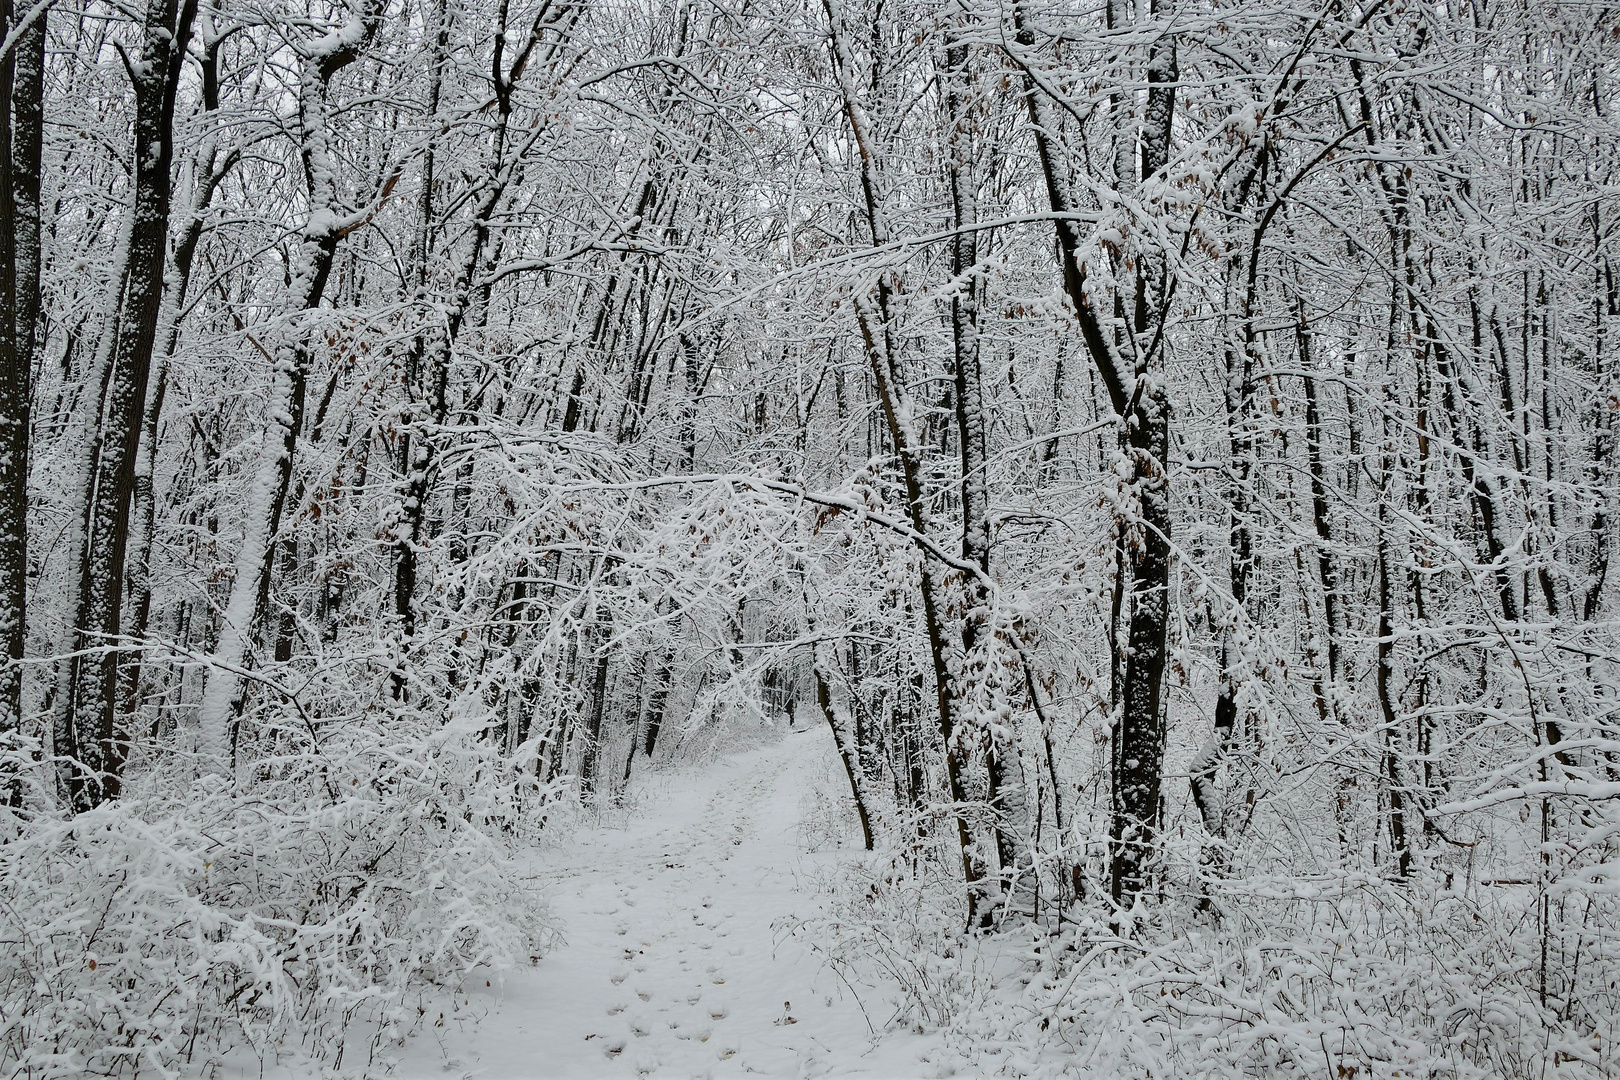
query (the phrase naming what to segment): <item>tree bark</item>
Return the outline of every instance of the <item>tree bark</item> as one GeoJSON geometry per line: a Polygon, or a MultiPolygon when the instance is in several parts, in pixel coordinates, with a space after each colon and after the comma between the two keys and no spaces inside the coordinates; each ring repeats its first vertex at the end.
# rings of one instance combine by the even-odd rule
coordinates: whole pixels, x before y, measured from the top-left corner
{"type": "Polygon", "coordinates": [[[821,655],[826,643],[817,641],[812,647],[814,654],[812,667],[818,706],[831,731],[850,786],[862,834],[864,848],[868,851],[874,850],[874,836],[869,807],[869,796],[865,790],[864,775],[860,765],[858,745],[852,737],[848,714],[841,723],[836,708],[821,655]]]}
{"type": "MultiPolygon", "coordinates": [[[[1148,377],[1161,343],[1168,282],[1162,253],[1140,252],[1135,277],[1134,324],[1123,338],[1136,349],[1132,363],[1118,351],[1088,291],[1086,265],[1079,255],[1082,239],[1072,214],[1077,208],[1064,160],[1055,142],[1058,123],[1027,65],[1025,95],[1051,209],[1060,216],[1056,223],[1064,287],[1078,317],[1081,334],[1124,429],[1123,447],[1130,469],[1129,486],[1139,505],[1138,522],[1122,529],[1131,565],[1126,661],[1113,741],[1110,890],[1115,905],[1128,910],[1145,886],[1159,815],[1164,737],[1161,710],[1162,679],[1165,667],[1171,561],[1168,465],[1170,406],[1160,380],[1148,377]]],[[[1147,62],[1148,91],[1141,138],[1140,175],[1146,177],[1163,167],[1168,158],[1177,71],[1175,47],[1173,42],[1155,46],[1147,62]]],[[[1014,13],[1018,44],[1027,49],[1036,41],[1021,5],[1014,13]]]]}
{"type": "MultiPolygon", "coordinates": [[[[963,780],[965,750],[957,734],[961,703],[950,669],[950,649],[944,621],[948,600],[929,551],[921,552],[919,583],[934,675],[938,721],[967,895],[969,925],[978,925],[994,906],[994,898],[982,895],[984,872],[976,860],[962,808],[967,800],[963,780]]],[[[871,297],[857,297],[856,308],[864,350],[877,389],[883,420],[900,463],[910,526],[920,538],[932,533],[922,482],[920,445],[910,421],[913,411],[904,396],[906,384],[899,369],[890,313],[891,281],[886,273],[876,283],[875,309],[871,297]]],[[[855,82],[855,62],[849,46],[849,32],[836,0],[823,0],[829,23],[829,43],[833,69],[861,162],[860,174],[867,228],[874,247],[887,241],[875,157],[876,148],[869,120],[855,82]]]]}
{"type": "MultiPolygon", "coordinates": [[[[209,678],[198,710],[198,753],[203,770],[226,773],[234,762],[234,728],[244,706],[247,683],[241,673],[248,656],[253,629],[265,607],[277,536],[292,474],[295,448],[302,423],[309,358],[309,344],[295,324],[276,348],[267,423],[245,510],[245,528],[218,643],[211,658],[209,678]]],[[[359,57],[379,29],[387,0],[363,0],[363,6],[350,14],[344,25],[301,47],[301,74],[298,91],[301,149],[310,209],[299,243],[289,309],[296,315],[314,310],[321,302],[344,226],[336,184],[337,164],[330,144],[328,90],[334,75],[359,57]]]]}
{"type": "MultiPolygon", "coordinates": [[[[0,147],[7,155],[5,174],[0,180],[0,755],[16,754],[22,721],[22,665],[26,644],[27,574],[27,484],[34,327],[38,312],[40,124],[40,83],[43,60],[44,22],[42,17],[0,71],[0,147]]],[[[21,795],[13,774],[20,762],[0,759],[0,801],[16,806],[21,795]]],[[[9,29],[17,18],[8,0],[0,5],[0,25],[9,29]]]]}
{"type": "MultiPolygon", "coordinates": [[[[197,158],[201,165],[184,224],[173,247],[165,277],[164,304],[160,320],[163,338],[155,353],[155,364],[136,462],[130,538],[133,545],[127,556],[125,571],[125,606],[121,636],[128,641],[145,636],[151,607],[150,559],[155,525],[155,474],[159,428],[170,362],[178,346],[187,295],[196,252],[205,231],[205,213],[237,154],[219,154],[214,131],[210,131],[197,158]]],[[[201,58],[204,109],[212,116],[219,110],[217,67],[218,38],[210,36],[208,16],[199,14],[196,21],[202,41],[201,58]]],[[[138,707],[142,659],[140,651],[129,651],[119,658],[119,710],[127,715],[138,707]]]]}
{"type": "Polygon", "coordinates": [[[118,652],[110,648],[120,634],[130,510],[135,488],[135,469],[146,409],[146,397],[162,299],[171,194],[174,113],[180,73],[197,5],[195,0],[150,0],[146,9],[145,35],[140,64],[135,68],[134,181],[128,271],[118,313],[117,347],[102,416],[100,441],[88,511],[85,553],[79,581],[77,635],[81,655],[67,708],[77,754],[68,787],[73,806],[83,811],[119,794],[127,743],[116,725],[118,652]]]}

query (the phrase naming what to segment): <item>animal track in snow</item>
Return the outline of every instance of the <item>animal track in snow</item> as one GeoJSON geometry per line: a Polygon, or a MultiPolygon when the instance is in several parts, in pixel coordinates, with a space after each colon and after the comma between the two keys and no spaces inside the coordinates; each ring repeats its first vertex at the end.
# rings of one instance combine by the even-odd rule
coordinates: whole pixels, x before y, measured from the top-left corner
{"type": "MultiPolygon", "coordinates": [[[[749,1072],[767,1076],[822,1075],[829,1067],[828,1053],[806,1057],[811,1043],[856,1048],[865,1035],[865,1023],[846,999],[826,1008],[804,1006],[826,1001],[819,961],[774,938],[772,924],[809,914],[795,905],[816,904],[817,895],[797,888],[797,826],[803,741],[747,753],[743,760],[702,773],[648,773],[647,813],[628,828],[598,827],[559,855],[562,885],[553,900],[567,932],[568,944],[546,956],[536,967],[528,997],[507,993],[508,1019],[463,1053],[464,1036],[455,1040],[455,1052],[487,1076],[532,1076],[539,1061],[543,1075],[627,1080],[636,1075],[705,1078],[749,1072]]],[[[888,1060],[867,1075],[916,1075],[909,1050],[904,1061],[888,1060]]],[[[836,750],[828,738],[826,758],[836,766],[836,750]]]]}

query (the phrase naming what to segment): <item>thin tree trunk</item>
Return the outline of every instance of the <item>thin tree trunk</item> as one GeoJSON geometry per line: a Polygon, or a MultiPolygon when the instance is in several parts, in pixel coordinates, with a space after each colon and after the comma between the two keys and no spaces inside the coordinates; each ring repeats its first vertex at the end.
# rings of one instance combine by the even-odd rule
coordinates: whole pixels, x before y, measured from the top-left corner
{"type": "Polygon", "coordinates": [[[593,800],[596,795],[603,722],[607,696],[607,678],[610,656],[611,622],[605,616],[592,633],[597,644],[585,738],[580,770],[582,795],[593,800]]]}
{"type": "Polygon", "coordinates": [[[851,717],[846,714],[844,722],[840,722],[822,659],[822,650],[828,647],[819,640],[813,647],[813,675],[816,685],[816,698],[818,706],[831,731],[850,786],[852,796],[857,812],[865,850],[874,851],[874,836],[869,807],[869,797],[865,790],[864,774],[859,762],[859,749],[849,730],[851,717]]]}
{"type": "MultiPolygon", "coordinates": [[[[961,704],[951,675],[944,619],[948,601],[937,579],[933,556],[922,552],[919,582],[935,683],[939,726],[967,896],[969,925],[978,925],[995,901],[981,894],[984,872],[977,862],[961,808],[965,803],[963,748],[956,736],[961,704]]],[[[912,408],[904,398],[906,383],[899,370],[889,308],[891,285],[887,273],[877,280],[875,310],[870,298],[858,298],[856,307],[865,353],[874,379],[884,422],[900,462],[911,528],[922,538],[932,534],[923,489],[919,442],[911,425],[912,408]]],[[[823,0],[829,23],[829,41],[832,65],[861,162],[861,180],[868,230],[874,247],[887,241],[874,155],[877,148],[855,81],[855,62],[848,43],[848,30],[835,0],[823,0]]]]}
{"type": "MultiPolygon", "coordinates": [[[[979,568],[979,574],[965,582],[969,608],[961,630],[964,656],[971,657],[978,648],[989,617],[990,538],[985,414],[981,373],[979,314],[982,277],[978,269],[977,174],[973,136],[977,121],[970,111],[973,84],[970,47],[961,35],[969,16],[954,3],[947,16],[956,22],[947,32],[942,81],[948,127],[947,175],[950,186],[954,235],[951,242],[952,275],[959,283],[951,299],[955,417],[961,460],[962,555],[979,568]]],[[[1003,736],[1000,725],[993,725],[987,735],[985,760],[995,842],[1004,894],[1011,891],[1017,877],[1032,862],[1024,840],[1028,818],[1017,740],[1003,736]]]]}
{"type": "Polygon", "coordinates": [[[649,760],[653,755],[664,719],[666,705],[670,687],[669,680],[671,675],[670,658],[667,654],[660,667],[651,694],[647,721],[642,733],[642,752],[649,760]]]}
{"type": "MultiPolygon", "coordinates": [[[[136,461],[131,525],[130,529],[133,546],[126,561],[124,621],[120,636],[126,641],[136,641],[144,637],[150,613],[151,596],[150,559],[155,521],[154,465],[157,450],[157,437],[162,408],[167,389],[167,355],[159,358],[142,428],[141,441],[136,461]]],[[[141,665],[139,650],[124,653],[119,660],[118,710],[127,717],[138,708],[141,665]]]]}
{"type": "MultiPolygon", "coordinates": [[[[132,542],[125,569],[125,610],[121,636],[130,641],[142,638],[146,633],[151,603],[150,559],[155,525],[154,475],[156,466],[158,434],[170,362],[178,346],[186,299],[197,248],[205,231],[204,215],[225,174],[237,158],[234,152],[221,156],[212,130],[198,158],[202,165],[186,220],[174,247],[166,274],[164,305],[160,320],[164,336],[158,348],[135,467],[132,542]]],[[[218,113],[217,38],[211,37],[209,17],[200,14],[196,19],[203,46],[201,56],[204,108],[210,115],[218,113]]],[[[119,709],[129,715],[138,705],[142,653],[133,650],[119,658],[119,709]]]]}

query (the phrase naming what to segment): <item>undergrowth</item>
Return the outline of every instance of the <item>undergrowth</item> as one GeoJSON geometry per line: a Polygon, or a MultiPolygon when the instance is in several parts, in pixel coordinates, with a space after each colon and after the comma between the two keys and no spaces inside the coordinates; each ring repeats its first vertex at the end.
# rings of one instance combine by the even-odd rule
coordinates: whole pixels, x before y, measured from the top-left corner
{"type": "Polygon", "coordinates": [[[0,1077],[151,1076],[217,1063],[224,1052],[253,1052],[265,1063],[292,1052],[328,1071],[364,1069],[385,1044],[403,1037],[418,1018],[411,991],[458,977],[476,965],[505,966],[535,958],[545,942],[545,910],[510,870],[507,845],[561,795],[495,748],[474,721],[404,723],[396,716],[385,724],[346,723],[318,744],[265,730],[251,759],[251,785],[211,775],[187,781],[190,762],[176,756],[133,775],[124,798],[76,816],[47,812],[13,819],[0,858],[0,1077]]]}
{"type": "Polygon", "coordinates": [[[1449,881],[1441,874],[1419,874],[1403,882],[1367,875],[1259,876],[1206,884],[1204,896],[1162,894],[1135,909],[1140,918],[1127,935],[1117,931],[1101,905],[1072,904],[1059,919],[1008,919],[996,933],[965,934],[959,885],[934,860],[890,850],[868,857],[843,875],[826,914],[803,930],[842,978],[894,1003],[888,1026],[938,1033],[946,1051],[931,1062],[941,1075],[1238,1078],[1360,1080],[1401,1077],[1439,1080],[1532,1077],[1596,1080],[1620,1074],[1620,949],[1611,928],[1620,924],[1620,902],[1590,874],[1547,886],[1449,881]]]}

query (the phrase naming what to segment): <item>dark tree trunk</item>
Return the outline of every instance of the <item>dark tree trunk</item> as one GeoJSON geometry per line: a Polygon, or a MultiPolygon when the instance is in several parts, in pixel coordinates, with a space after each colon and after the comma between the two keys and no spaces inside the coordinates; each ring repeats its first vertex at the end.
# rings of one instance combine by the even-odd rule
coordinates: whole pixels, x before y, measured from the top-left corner
{"type": "MultiPolygon", "coordinates": [[[[907,385],[900,372],[890,310],[891,283],[886,274],[877,283],[875,298],[858,298],[856,308],[864,350],[874,381],[884,424],[900,462],[910,528],[925,543],[931,532],[922,479],[921,447],[911,422],[910,401],[903,399],[907,385]]],[[[950,668],[951,647],[944,622],[949,601],[939,580],[938,555],[925,547],[919,579],[925,629],[929,641],[947,783],[953,807],[965,806],[964,765],[959,740],[954,740],[961,704],[950,668]]],[[[875,247],[887,242],[874,155],[877,151],[869,120],[855,83],[856,63],[849,49],[848,30],[834,0],[823,0],[829,20],[831,60],[849,124],[860,153],[862,190],[868,234],[875,247]]],[[[952,812],[967,891],[969,924],[978,925],[996,902],[983,894],[984,871],[975,856],[966,820],[958,809],[952,812]]]]}
{"type": "MultiPolygon", "coordinates": [[[[154,356],[155,365],[135,468],[132,544],[125,566],[125,608],[121,633],[126,640],[140,639],[146,632],[151,605],[150,558],[155,522],[154,483],[159,425],[167,386],[168,366],[178,344],[187,293],[197,249],[205,230],[204,214],[237,154],[220,154],[211,132],[199,157],[201,167],[186,221],[173,248],[160,321],[163,338],[154,356]]],[[[210,36],[210,23],[205,15],[198,14],[196,32],[202,43],[199,61],[202,68],[203,104],[209,114],[216,114],[219,108],[217,71],[219,38],[210,36]]],[[[129,651],[119,658],[119,710],[130,715],[138,705],[142,660],[140,651],[129,651]]]]}
{"type": "MultiPolygon", "coordinates": [[[[969,610],[961,628],[963,653],[970,658],[980,645],[988,615],[990,546],[986,439],[979,332],[981,276],[978,270],[977,187],[973,133],[977,121],[970,111],[973,94],[970,47],[961,35],[966,25],[956,25],[947,31],[942,86],[949,129],[946,166],[951,198],[954,233],[951,243],[952,275],[964,284],[953,293],[951,303],[955,419],[961,462],[962,555],[979,573],[964,582],[969,610]]],[[[1024,855],[1020,850],[1027,812],[1016,742],[991,733],[986,736],[985,760],[995,842],[1004,894],[1012,888],[1024,855]]],[[[967,21],[964,11],[951,12],[959,24],[967,21]]]]}
{"type": "Polygon", "coordinates": [[[660,667],[650,697],[647,721],[642,733],[642,752],[647,759],[652,757],[663,722],[669,690],[669,680],[672,673],[668,656],[660,667]]]}
{"type": "MultiPolygon", "coordinates": [[[[8,158],[0,180],[0,754],[12,754],[21,726],[22,660],[24,656],[27,582],[27,485],[33,339],[39,299],[39,187],[41,124],[40,101],[45,26],[42,17],[26,35],[13,57],[0,67],[0,149],[8,158]]],[[[0,761],[0,800],[15,805],[20,794],[13,776],[15,763],[0,761]]],[[[8,0],[0,4],[0,26],[11,27],[17,19],[8,0]]]]}
{"type": "Polygon", "coordinates": [[[610,654],[611,624],[604,619],[594,633],[597,644],[580,773],[582,793],[589,798],[594,798],[597,790],[597,776],[601,745],[604,713],[606,708],[610,654]]]}
{"type": "MultiPolygon", "coordinates": [[[[1056,223],[1065,290],[1077,314],[1082,337],[1124,430],[1123,446],[1131,469],[1129,484],[1140,505],[1137,523],[1122,529],[1126,540],[1121,552],[1132,564],[1125,663],[1113,739],[1110,887],[1114,903],[1127,910],[1145,886],[1159,815],[1164,737],[1160,694],[1165,667],[1171,563],[1168,464],[1170,407],[1160,381],[1148,377],[1160,344],[1169,287],[1163,255],[1144,251],[1137,259],[1132,333],[1124,335],[1126,342],[1146,341],[1133,358],[1122,355],[1087,289],[1086,266],[1079,257],[1081,240],[1066,160],[1051,138],[1058,125],[1032,73],[1027,75],[1025,94],[1051,209],[1062,217],[1056,223]]],[[[1140,176],[1148,176],[1162,168],[1168,157],[1177,70],[1174,44],[1157,45],[1147,64],[1148,92],[1141,139],[1140,176]]],[[[1014,11],[1019,45],[1029,48],[1036,40],[1021,6],[1014,11]]]]}
{"type": "Polygon", "coordinates": [[[840,722],[833,702],[831,690],[819,655],[823,646],[818,643],[814,648],[817,654],[813,667],[817,704],[833,735],[840,759],[845,769],[859,821],[865,850],[874,851],[874,835],[869,808],[869,797],[865,790],[864,775],[859,760],[859,748],[849,729],[849,722],[840,722]]]}
{"type": "Polygon", "coordinates": [[[76,605],[78,645],[83,650],[67,707],[75,767],[68,783],[73,806],[84,810],[118,795],[127,742],[116,727],[118,652],[108,648],[120,635],[130,509],[135,489],[135,468],[146,410],[146,398],[162,298],[170,206],[174,108],[181,68],[197,0],[150,0],[146,13],[145,39],[135,81],[134,174],[131,236],[127,277],[119,307],[115,364],[103,406],[101,436],[87,518],[86,544],[76,605]]]}

